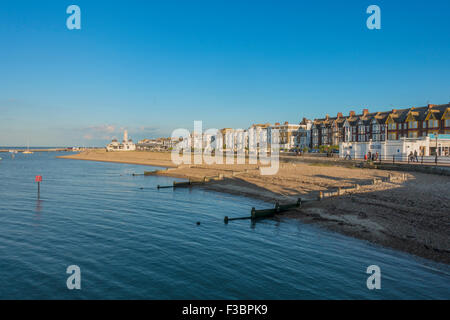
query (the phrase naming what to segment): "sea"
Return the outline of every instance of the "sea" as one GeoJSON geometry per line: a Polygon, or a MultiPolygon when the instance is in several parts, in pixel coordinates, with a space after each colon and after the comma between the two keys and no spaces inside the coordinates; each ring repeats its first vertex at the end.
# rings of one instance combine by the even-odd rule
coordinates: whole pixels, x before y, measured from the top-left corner
{"type": "Polygon", "coordinates": [[[32,154],[0,153],[0,272],[0,299],[450,299],[450,266],[328,231],[319,227],[281,216],[257,221],[237,220],[224,224],[224,216],[235,217],[249,216],[252,207],[263,209],[273,205],[263,201],[196,188],[157,189],[157,185],[171,185],[175,179],[167,177],[132,175],[157,168],[139,165],[60,159],[55,156],[71,154],[66,152],[36,152],[32,154]],[[374,283],[372,273],[366,271],[371,265],[379,268],[379,289],[369,285],[374,283]],[[74,266],[78,269],[79,289],[73,288],[74,266]],[[35,178],[42,175],[39,198],[35,178]]]}

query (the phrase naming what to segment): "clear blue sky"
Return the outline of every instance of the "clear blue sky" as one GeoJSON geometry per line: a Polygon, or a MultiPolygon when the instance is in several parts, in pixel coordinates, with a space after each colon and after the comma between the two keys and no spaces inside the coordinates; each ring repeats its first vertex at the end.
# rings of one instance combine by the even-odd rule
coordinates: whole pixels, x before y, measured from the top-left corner
{"type": "Polygon", "coordinates": [[[251,123],[288,121],[298,123],[303,117],[316,118],[352,110],[385,110],[450,101],[450,0],[408,1],[231,1],[168,1],[21,1],[1,1],[0,8],[0,145],[41,145],[103,145],[113,136],[119,136],[121,128],[128,128],[133,139],[169,135],[173,129],[181,127],[192,130],[194,120],[203,120],[205,128],[247,128],[251,123]],[[81,9],[82,30],[66,29],[66,7],[76,3],[81,9]],[[370,30],[366,28],[367,8],[371,3],[381,7],[381,30],[370,30]]]}

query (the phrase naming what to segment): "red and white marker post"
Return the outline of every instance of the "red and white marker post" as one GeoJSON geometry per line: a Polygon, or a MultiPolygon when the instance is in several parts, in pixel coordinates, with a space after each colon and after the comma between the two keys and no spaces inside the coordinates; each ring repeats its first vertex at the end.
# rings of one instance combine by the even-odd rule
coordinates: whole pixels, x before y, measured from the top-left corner
{"type": "Polygon", "coordinates": [[[40,182],[42,182],[42,176],[38,175],[35,178],[35,182],[39,183],[38,184],[38,200],[40,197],[40,182]]]}

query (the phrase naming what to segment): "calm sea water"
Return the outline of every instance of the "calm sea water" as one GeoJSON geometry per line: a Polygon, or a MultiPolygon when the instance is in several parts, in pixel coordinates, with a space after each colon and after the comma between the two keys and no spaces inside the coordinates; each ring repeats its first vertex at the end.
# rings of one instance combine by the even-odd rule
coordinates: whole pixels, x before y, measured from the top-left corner
{"type": "Polygon", "coordinates": [[[157,190],[156,185],[172,184],[173,178],[134,176],[130,173],[151,169],[143,166],[59,159],[55,158],[56,153],[17,154],[14,160],[10,154],[2,153],[0,164],[0,299],[7,299],[288,299],[357,299],[450,298],[450,270],[448,266],[384,248],[285,218],[266,220],[255,223],[246,220],[223,223],[224,216],[244,216],[249,214],[252,206],[263,208],[269,205],[260,201],[197,189],[157,190]],[[378,265],[382,273],[381,290],[368,290],[366,286],[366,267],[373,264],[378,265]],[[66,268],[70,265],[78,265],[81,269],[81,290],[68,290],[66,268]],[[44,180],[41,186],[41,200],[37,200],[37,187],[33,178],[40,173],[44,180]]]}

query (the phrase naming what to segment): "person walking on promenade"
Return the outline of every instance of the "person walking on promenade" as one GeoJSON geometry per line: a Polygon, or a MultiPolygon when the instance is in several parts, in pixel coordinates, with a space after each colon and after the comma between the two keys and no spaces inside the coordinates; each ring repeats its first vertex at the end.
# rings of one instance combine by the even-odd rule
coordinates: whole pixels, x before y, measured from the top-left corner
{"type": "Polygon", "coordinates": [[[416,162],[420,162],[418,160],[418,154],[416,149],[414,152],[414,158],[416,162]]]}

